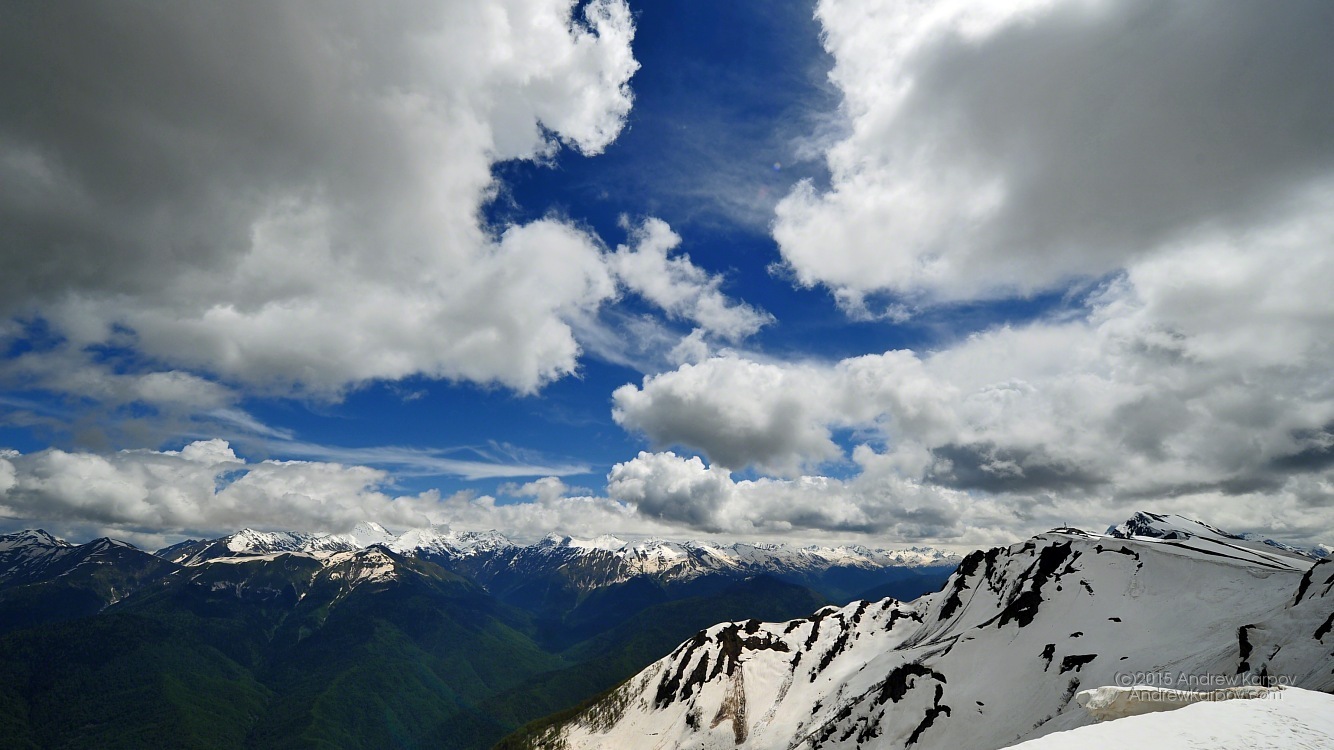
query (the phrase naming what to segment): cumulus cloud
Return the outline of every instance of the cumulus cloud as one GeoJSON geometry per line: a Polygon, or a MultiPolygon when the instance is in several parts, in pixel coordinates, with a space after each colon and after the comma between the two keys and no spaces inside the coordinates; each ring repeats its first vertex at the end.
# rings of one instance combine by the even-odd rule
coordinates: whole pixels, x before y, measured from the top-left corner
{"type": "Polygon", "coordinates": [[[849,129],[824,150],[832,175],[828,189],[801,185],[778,206],[774,232],[786,265],[801,285],[824,284],[852,316],[902,318],[913,306],[1016,295],[1095,278],[1097,286],[1073,287],[1064,311],[1023,324],[985,329],[925,352],[895,351],[834,362],[784,361],[734,354],[702,358],[614,393],[614,417],[661,448],[681,445],[709,461],[646,454],[615,469],[611,489],[643,511],[711,528],[736,527],[736,517],[832,528],[894,529],[909,498],[925,497],[938,514],[929,533],[979,539],[988,527],[1027,533],[1064,522],[1094,527],[1143,506],[1210,519],[1226,527],[1316,542],[1334,532],[1333,370],[1334,284],[1334,137],[1329,96],[1334,58],[1318,32],[1329,16],[1319,3],[1216,9],[1147,2],[905,3],[823,0],[817,8],[849,129]],[[730,480],[729,469],[781,474],[787,479],[730,480]],[[849,478],[809,476],[823,466],[849,478]]]}
{"type": "Polygon", "coordinates": [[[816,9],[826,48],[836,61],[829,77],[842,93],[848,134],[825,149],[832,180],[826,191],[805,182],[778,205],[774,232],[785,261],[802,284],[827,284],[852,310],[862,310],[866,294],[887,291],[910,300],[951,300],[1045,289],[1074,277],[1099,277],[1202,233],[1246,230],[1267,222],[1327,180],[1334,165],[1334,101],[1325,93],[1334,87],[1334,52],[1321,31],[1329,27],[1328,7],[1317,1],[1285,4],[1281,9],[1241,3],[1218,7],[1148,1],[991,3],[822,0],[816,9]]]}
{"type": "Polygon", "coordinates": [[[193,442],[180,451],[124,451],[108,454],[49,449],[30,454],[10,453],[2,462],[9,467],[10,485],[0,498],[5,517],[35,520],[58,527],[192,534],[251,526],[304,529],[344,528],[362,519],[383,517],[395,523],[422,523],[428,519],[428,505],[409,499],[399,502],[380,491],[388,475],[372,468],[331,463],[267,461],[251,463],[237,457],[225,440],[193,442]]]}
{"type": "MultiPolygon", "coordinates": [[[[1334,327],[1334,303],[1325,291],[1334,283],[1334,222],[1330,204],[1313,198],[1273,224],[1244,233],[1221,231],[1134,263],[1116,278],[1089,294],[1076,314],[987,330],[928,353],[897,351],[828,363],[761,361],[733,355],[715,357],[620,388],[614,397],[616,419],[661,446],[681,445],[703,452],[715,466],[787,473],[847,458],[846,442],[857,444],[851,460],[862,473],[872,463],[904,481],[969,493],[979,501],[996,501],[1012,515],[1007,525],[1034,531],[1047,522],[1093,524],[1139,507],[1166,508],[1251,529],[1318,539],[1334,530],[1329,491],[1334,473],[1334,382],[1334,346],[1326,333],[1334,327]]],[[[679,517],[712,518],[685,500],[646,496],[649,505],[680,503],[679,517]]],[[[716,499],[718,492],[694,491],[691,497],[716,499]]]]}
{"type": "Polygon", "coordinates": [[[39,525],[77,540],[106,534],[148,545],[169,543],[186,536],[215,537],[243,528],[345,532],[360,521],[373,520],[397,530],[438,524],[463,529],[500,529],[520,540],[533,541],[554,530],[590,536],[605,533],[682,535],[689,528],[661,522],[637,513],[632,505],[605,497],[579,495],[554,476],[509,489],[531,501],[502,503],[492,496],[465,492],[444,496],[434,490],[415,495],[391,494],[392,476],[385,471],[358,464],[323,461],[246,461],[225,441],[215,439],[190,443],[179,451],[129,450],[106,454],[49,449],[29,454],[0,450],[0,514],[5,526],[39,525]]]}
{"type": "Polygon", "coordinates": [[[887,468],[871,451],[862,448],[854,458],[864,462],[863,471],[849,481],[822,476],[802,476],[791,479],[764,478],[737,481],[724,469],[706,465],[698,458],[666,453],[641,452],[635,459],[614,466],[608,480],[608,495],[633,506],[639,514],[709,532],[737,535],[786,536],[816,531],[854,537],[902,540],[930,539],[949,543],[961,540],[978,543],[995,537],[996,507],[970,498],[966,493],[907,479],[887,468]]]}
{"type": "Polygon", "coordinates": [[[873,545],[926,542],[960,549],[1011,543],[1052,528],[1069,525],[1097,531],[1142,509],[1205,519],[1231,531],[1256,533],[1291,542],[1328,543],[1334,524],[1334,508],[1327,502],[1334,485],[1329,473],[1292,476],[1268,491],[1231,492],[1203,487],[1170,495],[1136,496],[1043,490],[1038,481],[1026,488],[1001,489],[994,485],[985,492],[948,486],[931,477],[917,479],[906,477],[893,453],[879,453],[863,445],[852,452],[858,470],[848,479],[809,474],[791,478],[734,479],[729,472],[707,465],[698,458],[647,452],[612,468],[607,493],[637,516],[659,521],[678,533],[716,534],[726,538],[782,538],[856,540],[873,545]]]}
{"type": "Polygon", "coordinates": [[[847,359],[837,364],[762,362],[729,353],[644,379],[642,386],[626,385],[613,392],[614,418],[621,426],[644,434],[658,446],[683,445],[701,450],[715,463],[733,469],[752,467],[788,475],[843,456],[833,437],[833,429],[895,424],[896,429],[931,435],[946,435],[953,417],[948,406],[953,393],[949,386],[930,380],[918,358],[909,350],[847,359]]]}
{"type": "Polygon", "coordinates": [[[737,341],[753,334],[770,321],[773,317],[744,303],[733,303],[720,290],[723,278],[717,275],[711,275],[691,262],[689,255],[669,257],[669,253],[681,244],[681,239],[663,220],[650,218],[632,230],[632,246],[619,246],[609,260],[612,269],[625,286],[675,318],[691,321],[702,331],[729,341],[737,341]]]}
{"type": "Polygon", "coordinates": [[[575,370],[579,348],[569,323],[616,294],[598,241],[561,220],[547,219],[491,231],[479,223],[479,211],[495,190],[490,167],[501,159],[551,159],[562,145],[595,155],[616,137],[631,106],[633,20],[624,2],[559,0],[510,0],[482,4],[453,0],[368,7],[354,3],[121,5],[98,3],[5,10],[0,26],[0,83],[8,101],[0,117],[0,261],[0,315],[44,319],[76,349],[114,340],[174,369],[189,368],[251,386],[328,395],[365,380],[419,375],[502,384],[526,393],[575,370]]]}

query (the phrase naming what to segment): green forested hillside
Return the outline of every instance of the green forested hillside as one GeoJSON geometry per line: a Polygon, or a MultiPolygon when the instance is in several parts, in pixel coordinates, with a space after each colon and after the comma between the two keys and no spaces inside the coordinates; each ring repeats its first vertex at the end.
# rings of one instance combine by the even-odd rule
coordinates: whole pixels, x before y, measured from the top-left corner
{"type": "MultiPolygon", "coordinates": [[[[736,583],[720,591],[653,605],[627,620],[598,629],[599,635],[559,650],[546,644],[568,642],[570,636],[540,632],[531,614],[497,601],[471,582],[430,563],[373,549],[366,558],[324,567],[309,558],[291,555],[173,570],[95,615],[14,628],[0,638],[0,746],[19,748],[487,748],[523,724],[572,706],[634,673],[701,628],[723,619],[792,617],[810,612],[825,601],[809,589],[763,577],[736,583]],[[387,565],[394,573],[376,578],[373,569],[387,565]]],[[[50,592],[37,583],[7,588],[9,601],[42,600],[50,592]]]]}

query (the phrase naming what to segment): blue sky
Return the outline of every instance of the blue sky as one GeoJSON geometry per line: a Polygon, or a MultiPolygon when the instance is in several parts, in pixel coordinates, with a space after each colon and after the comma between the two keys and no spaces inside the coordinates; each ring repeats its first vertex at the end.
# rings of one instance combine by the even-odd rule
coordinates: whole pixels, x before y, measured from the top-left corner
{"type": "Polygon", "coordinates": [[[340,5],[323,24],[312,7],[245,15],[189,4],[102,17],[93,5],[45,11],[9,24],[8,79],[0,167],[5,273],[0,378],[0,524],[165,540],[247,526],[337,529],[360,520],[495,527],[524,538],[549,531],[983,545],[1068,521],[1097,528],[1144,506],[1300,540],[1329,538],[1334,388],[1329,385],[1327,207],[1334,166],[1319,5],[1297,3],[1269,17],[1234,8],[1207,17],[1185,5],[1121,2],[984,9],[862,1],[743,3],[510,0],[487,4],[406,4],[380,14],[340,5]]]}

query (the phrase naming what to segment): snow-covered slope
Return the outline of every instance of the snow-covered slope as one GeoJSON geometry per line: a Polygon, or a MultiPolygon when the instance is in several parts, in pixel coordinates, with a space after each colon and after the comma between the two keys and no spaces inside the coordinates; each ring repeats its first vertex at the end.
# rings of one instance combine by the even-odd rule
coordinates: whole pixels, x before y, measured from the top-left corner
{"type": "Polygon", "coordinates": [[[1334,692],[1334,560],[1325,559],[1308,569],[1300,581],[1290,601],[1272,615],[1240,627],[1238,631],[1239,648],[1242,661],[1239,668],[1251,673],[1282,677],[1290,683],[1317,690],[1334,692]]]}
{"type": "Polygon", "coordinates": [[[42,530],[28,530],[0,536],[0,588],[31,583],[53,578],[78,579],[98,566],[114,567],[128,561],[129,567],[138,568],[145,564],[161,564],[159,560],[125,542],[104,537],[79,545],[73,545],[42,530]]]}
{"type": "Polygon", "coordinates": [[[1195,538],[1208,541],[1237,550],[1245,550],[1266,555],[1278,554],[1283,557],[1294,557],[1303,562],[1329,557],[1329,548],[1321,545],[1305,549],[1283,543],[1254,534],[1232,534],[1205,523],[1174,514],[1158,514],[1137,512],[1129,520],[1108,528],[1108,535],[1119,538],[1129,538],[1140,537],[1176,540],[1195,538]]]}
{"type": "Polygon", "coordinates": [[[334,545],[341,546],[345,544],[354,549],[366,548],[372,545],[388,545],[395,541],[396,536],[380,524],[373,522],[360,522],[347,534],[323,536],[323,543],[330,548],[334,545]]]}
{"type": "Polygon", "coordinates": [[[56,537],[41,529],[19,531],[11,534],[0,535],[0,553],[4,554],[13,553],[29,553],[40,550],[68,547],[73,546],[64,540],[56,537]]]}
{"type": "Polygon", "coordinates": [[[241,557],[279,553],[329,553],[354,550],[366,545],[359,544],[356,535],[313,534],[285,531],[268,532],[246,528],[220,539],[203,541],[191,540],[160,550],[155,554],[172,562],[184,565],[196,565],[223,558],[241,557]]]}
{"type": "Polygon", "coordinates": [[[1265,698],[1193,703],[1168,712],[1133,716],[1057,733],[1011,746],[1015,750],[1124,750],[1128,748],[1152,748],[1156,750],[1254,750],[1258,748],[1283,748],[1287,750],[1328,750],[1334,747],[1334,695],[1295,688],[1286,688],[1265,698]]]}
{"type": "Polygon", "coordinates": [[[534,741],[535,746],[565,748],[851,748],[858,747],[987,750],[1092,722],[1072,699],[1083,687],[1154,683],[1170,688],[1201,681],[1208,688],[1272,679],[1320,689],[1334,665],[1334,637],[1316,621],[1330,612],[1322,564],[1308,576],[1312,561],[1278,550],[1252,549],[1225,532],[1149,535],[1132,528],[1125,539],[1065,529],[1020,544],[968,555],[943,591],[907,605],[890,599],[821,610],[806,618],[784,623],[724,623],[703,631],[591,708],[534,741]]]}
{"type": "Polygon", "coordinates": [[[72,550],[74,546],[63,540],[53,536],[43,530],[38,529],[17,532],[0,536],[0,583],[36,572],[72,550]]]}

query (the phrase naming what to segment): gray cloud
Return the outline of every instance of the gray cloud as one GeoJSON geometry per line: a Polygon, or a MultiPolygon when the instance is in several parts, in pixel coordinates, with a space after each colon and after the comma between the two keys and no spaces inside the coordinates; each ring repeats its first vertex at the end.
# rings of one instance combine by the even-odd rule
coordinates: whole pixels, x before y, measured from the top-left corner
{"type": "Polygon", "coordinates": [[[1243,230],[1270,222],[1295,199],[1328,180],[1334,161],[1334,51],[1326,41],[1332,11],[1322,1],[1208,6],[1185,2],[1014,3],[983,8],[962,1],[885,9],[874,4],[826,0],[817,7],[836,66],[830,77],[842,90],[851,133],[826,151],[834,181],[828,193],[803,187],[780,204],[775,232],[785,258],[803,283],[823,283],[852,295],[885,289],[909,296],[960,298],[1048,288],[1075,276],[1100,276],[1205,228],[1243,230]]]}
{"type": "MultiPolygon", "coordinates": [[[[1334,418],[1334,349],[1325,333],[1334,325],[1334,305],[1323,291],[1334,279],[1334,261],[1323,250],[1334,237],[1328,218],[1299,216],[1239,241],[1231,237],[1167,252],[1132,265],[1123,276],[1087,297],[1082,317],[1038,320],[1023,326],[993,328],[931,353],[897,351],[829,363],[757,361],[735,354],[712,358],[623,387],[614,394],[616,420],[661,445],[687,445],[732,470],[750,468],[793,475],[848,456],[834,439],[837,430],[850,430],[857,442],[851,457],[861,473],[839,484],[864,487],[873,479],[898,478],[886,491],[922,485],[927,491],[962,490],[1000,524],[1032,530],[1060,522],[1099,524],[1107,513],[1166,506],[1190,515],[1231,519],[1239,529],[1307,534],[1322,523],[1334,524],[1318,506],[1334,507],[1328,426],[1334,418]]],[[[870,528],[893,517],[893,506],[857,501],[870,528]]],[[[985,527],[961,510],[958,529],[985,527]]],[[[829,528],[849,527],[844,520],[826,519],[829,528]]]]}
{"type": "Polygon", "coordinates": [[[500,383],[525,392],[573,371],[580,349],[568,322],[615,295],[598,240],[551,218],[489,234],[477,222],[481,205],[493,191],[491,165],[503,159],[549,159],[562,144],[595,155],[616,136],[630,107],[632,19],[620,0],[595,0],[574,19],[574,0],[515,0],[486,4],[455,1],[367,6],[355,3],[123,4],[93,2],[0,9],[0,210],[1,314],[44,318],[76,347],[116,340],[149,358],[261,388],[331,395],[364,380],[413,374],[500,383]]]}
{"type": "Polygon", "coordinates": [[[1041,449],[1031,450],[999,448],[994,445],[956,445],[948,444],[933,448],[932,453],[937,461],[929,476],[932,480],[944,486],[995,493],[1062,492],[1082,493],[1106,485],[1106,480],[1088,469],[1045,454],[1041,449]]]}

